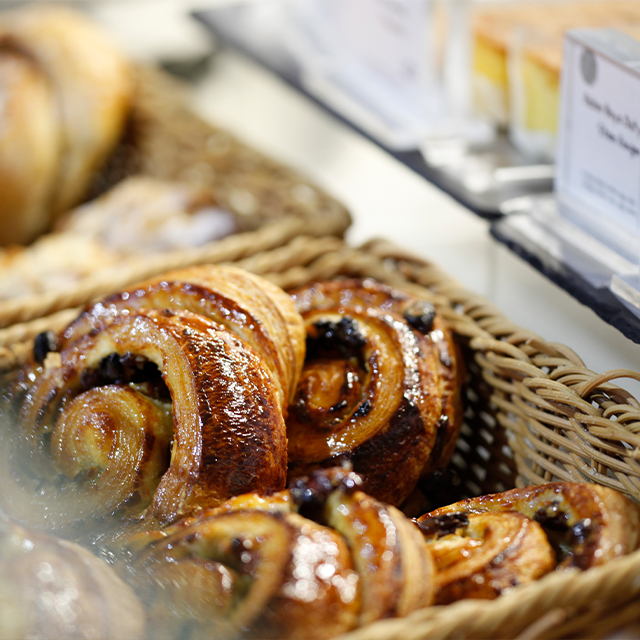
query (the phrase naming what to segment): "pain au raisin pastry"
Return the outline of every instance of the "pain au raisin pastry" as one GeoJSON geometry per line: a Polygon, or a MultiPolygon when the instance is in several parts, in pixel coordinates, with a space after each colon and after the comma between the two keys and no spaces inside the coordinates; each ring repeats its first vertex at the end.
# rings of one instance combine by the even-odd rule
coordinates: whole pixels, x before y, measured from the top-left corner
{"type": "Polygon", "coordinates": [[[41,4],[0,13],[0,92],[3,96],[3,125],[0,131],[0,216],[3,221],[0,231],[0,243],[28,243],[50,226],[55,217],[77,204],[85,195],[95,174],[120,139],[129,110],[133,89],[132,73],[129,64],[100,30],[81,14],[65,8],[41,4]]]}
{"type": "Polygon", "coordinates": [[[469,499],[438,509],[419,518],[417,522],[429,544],[437,565],[437,601],[443,603],[466,597],[489,598],[497,596],[507,588],[535,579],[554,569],[574,568],[587,569],[636,550],[640,544],[640,510],[636,504],[615,490],[593,484],[560,482],[528,487],[469,499]]]}
{"type": "Polygon", "coordinates": [[[285,414],[301,371],[305,348],[303,323],[290,298],[278,287],[266,280],[239,268],[205,265],[170,272],[114,295],[90,307],[62,333],[62,345],[67,345],[93,330],[95,324],[108,322],[122,311],[165,308],[186,310],[206,317],[220,324],[239,337],[257,351],[272,374],[278,388],[278,397],[285,414]]]}
{"type": "Polygon", "coordinates": [[[375,620],[404,615],[431,603],[433,595],[433,562],[417,529],[396,509],[381,503],[359,491],[360,479],[354,474],[340,468],[315,472],[313,477],[296,480],[291,489],[266,498],[250,494],[231,499],[221,507],[203,512],[155,532],[135,534],[127,541],[131,561],[127,574],[146,604],[154,637],[178,638],[188,629],[192,638],[231,637],[288,638],[328,638],[375,620]]]}
{"type": "Polygon", "coordinates": [[[78,545],[40,532],[29,531],[10,520],[0,517],[0,637],[18,640],[36,638],[44,640],[58,640],[62,638],[73,640],[126,638],[132,640],[142,640],[145,636],[144,610],[134,592],[107,563],[78,545]]]}
{"type": "Polygon", "coordinates": [[[283,413],[287,395],[301,366],[294,361],[296,340],[295,311],[287,294],[270,284],[237,269],[211,266],[174,273],[93,306],[63,333],[56,352],[36,344],[36,361],[27,366],[23,378],[25,398],[15,429],[10,435],[10,457],[2,474],[12,489],[1,498],[8,512],[25,521],[56,530],[114,525],[120,522],[166,523],[190,511],[216,505],[233,495],[249,492],[267,493],[283,489],[286,482],[286,437],[283,413]],[[229,329],[209,316],[222,317],[229,329]]]}
{"type": "Polygon", "coordinates": [[[518,512],[489,513],[453,513],[434,516],[430,514],[420,519],[419,526],[431,550],[436,568],[436,604],[447,604],[464,598],[491,599],[514,587],[537,579],[555,568],[555,554],[540,525],[518,512]]]}
{"type": "Polygon", "coordinates": [[[398,505],[410,494],[419,479],[446,465],[453,451],[461,423],[460,392],[460,364],[451,334],[444,321],[431,304],[410,294],[370,280],[345,279],[312,284],[290,293],[306,323],[307,349],[305,364],[288,420],[290,477],[307,474],[314,468],[331,466],[346,458],[364,479],[366,492],[386,502],[398,505]]]}

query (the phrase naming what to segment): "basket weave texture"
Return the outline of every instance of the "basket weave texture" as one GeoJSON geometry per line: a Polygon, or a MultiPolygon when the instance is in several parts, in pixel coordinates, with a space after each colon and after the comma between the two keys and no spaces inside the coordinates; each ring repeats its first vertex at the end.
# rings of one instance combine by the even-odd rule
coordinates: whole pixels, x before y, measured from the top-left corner
{"type": "MultiPolygon", "coordinates": [[[[201,262],[229,262],[268,278],[285,289],[338,276],[369,277],[412,291],[433,302],[448,321],[461,345],[468,373],[465,388],[465,423],[451,467],[459,482],[452,491],[451,499],[555,480],[594,482],[620,490],[640,502],[640,405],[634,397],[611,381],[622,376],[640,379],[636,372],[621,369],[599,375],[587,369],[577,355],[565,346],[549,342],[509,321],[501,312],[480,296],[470,293],[431,263],[410,255],[384,241],[372,241],[357,249],[337,238],[300,236],[283,246],[250,252],[248,246],[200,256],[201,262]]],[[[414,640],[432,638],[606,638],[614,629],[640,622],[640,551],[585,572],[574,570],[549,574],[539,581],[519,587],[493,601],[468,600],[417,611],[406,618],[381,621],[341,637],[341,640],[414,640]]],[[[65,308],[61,301],[56,314],[0,331],[5,366],[16,366],[31,346],[31,338],[42,329],[60,329],[78,310],[65,308]]],[[[94,298],[107,292],[103,291],[92,290],[94,298]]],[[[177,266],[169,260],[166,269],[177,266]]]]}

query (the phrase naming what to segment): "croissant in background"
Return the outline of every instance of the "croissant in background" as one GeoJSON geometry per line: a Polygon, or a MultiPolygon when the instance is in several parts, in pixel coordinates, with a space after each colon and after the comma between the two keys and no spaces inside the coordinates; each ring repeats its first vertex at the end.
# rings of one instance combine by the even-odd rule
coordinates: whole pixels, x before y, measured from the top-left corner
{"type": "Polygon", "coordinates": [[[3,96],[3,123],[0,134],[0,244],[27,243],[49,228],[56,217],[78,203],[86,194],[94,175],[121,138],[133,91],[133,77],[129,64],[99,29],[81,14],[62,7],[41,5],[0,12],[0,92],[3,96]]]}
{"type": "Polygon", "coordinates": [[[56,352],[36,341],[34,359],[24,370],[21,384],[25,397],[16,428],[8,434],[3,468],[3,507],[23,522],[75,535],[122,526],[143,520],[146,528],[168,522],[195,509],[214,506],[234,495],[249,492],[268,493],[283,489],[286,481],[286,437],[283,411],[302,364],[302,322],[285,292],[253,275],[230,267],[205,266],[171,274],[91,307],[63,333],[56,352]],[[229,329],[210,318],[222,318],[229,329]]]}
{"type": "Polygon", "coordinates": [[[462,421],[460,385],[462,374],[456,347],[443,319],[429,302],[374,281],[346,279],[312,284],[290,293],[307,326],[307,351],[305,365],[287,423],[289,446],[289,477],[305,475],[315,468],[332,466],[347,458],[363,479],[365,491],[374,497],[397,506],[408,497],[419,479],[446,465],[453,452],[462,421]]]}
{"type": "Polygon", "coordinates": [[[127,541],[130,563],[125,574],[145,603],[152,638],[224,638],[247,637],[272,638],[328,638],[378,619],[405,615],[432,602],[433,594],[433,562],[417,529],[402,513],[371,498],[359,489],[361,481],[356,474],[342,468],[315,472],[312,477],[298,479],[290,489],[266,498],[251,494],[233,498],[216,509],[207,510],[159,531],[135,534],[127,541]]]}
{"type": "Polygon", "coordinates": [[[142,640],[145,636],[144,610],[133,591],[106,562],[76,544],[39,532],[28,531],[11,520],[0,518],[0,637],[16,640],[31,638],[46,640],[84,640],[91,638],[97,640],[112,640],[117,637],[132,640],[142,640]]]}

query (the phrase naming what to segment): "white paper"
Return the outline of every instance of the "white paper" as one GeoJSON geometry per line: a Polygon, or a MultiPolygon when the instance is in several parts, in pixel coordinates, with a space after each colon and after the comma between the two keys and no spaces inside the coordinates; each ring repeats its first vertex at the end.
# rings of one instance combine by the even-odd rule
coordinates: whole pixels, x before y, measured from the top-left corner
{"type": "Polygon", "coordinates": [[[306,47],[298,47],[304,55],[302,61],[305,73],[303,80],[308,88],[346,116],[351,117],[385,143],[396,141],[391,147],[407,145],[416,149],[429,121],[442,109],[442,91],[435,67],[432,12],[433,0],[301,0],[298,9],[308,37],[306,47]]]}
{"type": "MultiPolygon", "coordinates": [[[[601,50],[588,46],[589,39],[567,37],[565,41],[565,54],[563,68],[561,121],[556,188],[561,197],[565,196],[590,211],[591,227],[595,213],[604,229],[612,224],[627,232],[638,234],[640,229],[640,76],[629,59],[616,59],[616,49],[605,47],[601,50]]],[[[627,45],[630,39],[623,34],[618,34],[627,45]]],[[[640,43],[636,45],[640,54],[640,43]]]]}

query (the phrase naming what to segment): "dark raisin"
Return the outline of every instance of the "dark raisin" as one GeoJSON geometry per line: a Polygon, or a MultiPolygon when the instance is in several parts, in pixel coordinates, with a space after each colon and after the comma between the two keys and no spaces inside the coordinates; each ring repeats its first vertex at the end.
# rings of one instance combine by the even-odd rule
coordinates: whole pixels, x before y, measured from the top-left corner
{"type": "Polygon", "coordinates": [[[56,351],[57,349],[57,341],[55,335],[52,331],[46,331],[37,335],[34,341],[33,354],[34,359],[37,363],[42,364],[46,358],[49,352],[56,351]]]}
{"type": "Polygon", "coordinates": [[[404,312],[404,318],[412,327],[423,334],[427,334],[432,330],[436,312],[433,304],[427,301],[416,301],[407,307],[404,312]]]}
{"type": "Polygon", "coordinates": [[[124,366],[120,355],[116,353],[112,353],[105,357],[100,361],[98,369],[105,383],[122,383],[124,380],[124,366]]]}
{"type": "Polygon", "coordinates": [[[452,513],[426,518],[416,524],[424,535],[430,537],[435,536],[438,538],[454,533],[459,529],[468,527],[468,515],[464,513],[452,513]]]}
{"type": "Polygon", "coordinates": [[[323,513],[324,506],[329,495],[336,490],[349,493],[359,488],[363,481],[357,474],[350,470],[350,465],[346,464],[342,467],[335,467],[327,469],[320,469],[312,471],[309,476],[295,479],[289,485],[291,495],[293,502],[298,508],[298,512],[305,517],[319,523],[323,524],[325,519],[323,513]]]}
{"type": "Polygon", "coordinates": [[[543,528],[553,531],[566,531],[568,527],[568,514],[558,509],[560,506],[554,503],[547,508],[540,508],[533,517],[543,528]]]}
{"type": "Polygon", "coordinates": [[[339,322],[325,321],[320,321],[314,324],[314,334],[307,337],[307,352],[310,357],[326,357],[327,354],[336,353],[345,358],[359,355],[358,352],[366,345],[366,340],[359,331],[357,324],[352,318],[345,316],[339,322]]]}
{"type": "Polygon", "coordinates": [[[372,408],[371,403],[369,399],[365,399],[358,407],[354,413],[353,412],[353,417],[359,417],[368,415],[372,408]]]}

